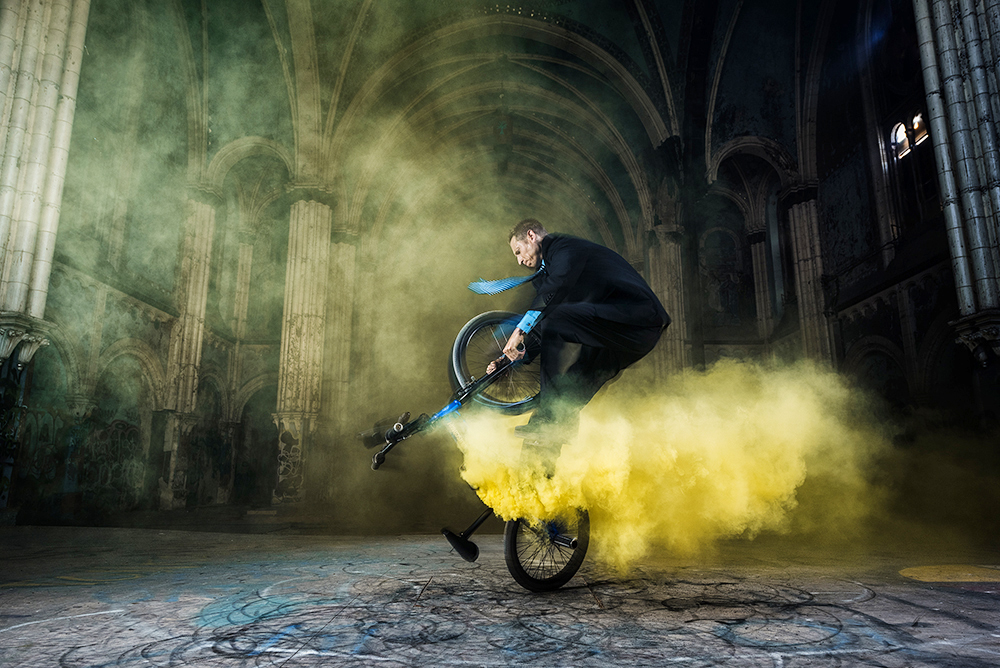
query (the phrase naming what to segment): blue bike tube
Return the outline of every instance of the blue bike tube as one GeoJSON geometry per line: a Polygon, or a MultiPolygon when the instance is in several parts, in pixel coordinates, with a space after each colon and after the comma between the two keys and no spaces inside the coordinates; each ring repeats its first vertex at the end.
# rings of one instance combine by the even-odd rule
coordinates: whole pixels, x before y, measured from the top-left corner
{"type": "Polygon", "coordinates": [[[428,423],[433,422],[446,416],[461,408],[462,404],[459,400],[455,399],[432,416],[429,418],[428,423]]]}

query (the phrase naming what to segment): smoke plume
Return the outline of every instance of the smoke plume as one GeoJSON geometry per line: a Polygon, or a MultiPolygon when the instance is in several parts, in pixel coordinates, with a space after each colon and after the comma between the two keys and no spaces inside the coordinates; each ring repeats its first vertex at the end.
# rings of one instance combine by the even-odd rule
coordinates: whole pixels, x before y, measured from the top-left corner
{"type": "Polygon", "coordinates": [[[752,363],[722,362],[705,372],[681,375],[656,390],[622,381],[606,389],[582,413],[579,434],[563,447],[551,479],[530,462],[512,428],[519,420],[482,414],[469,419],[461,445],[464,455],[463,478],[478,491],[480,498],[504,518],[560,516],[582,506],[590,512],[595,557],[623,571],[657,550],[687,556],[709,549],[717,540],[734,537],[752,538],[763,532],[811,531],[822,525],[824,532],[852,531],[881,503],[882,491],[867,476],[871,463],[890,448],[889,435],[863,397],[837,375],[804,363],[782,368],[769,368],[752,363]],[[799,508],[798,495],[808,481],[812,489],[809,507],[799,508]]]}

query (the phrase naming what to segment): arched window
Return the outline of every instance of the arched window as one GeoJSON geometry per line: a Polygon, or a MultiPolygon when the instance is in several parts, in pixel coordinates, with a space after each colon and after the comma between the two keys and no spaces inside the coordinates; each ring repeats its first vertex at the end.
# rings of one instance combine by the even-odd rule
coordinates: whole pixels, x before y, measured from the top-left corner
{"type": "Polygon", "coordinates": [[[922,113],[917,113],[912,120],[912,126],[914,137],[914,145],[918,145],[928,138],[927,128],[922,113]]]}
{"type": "Polygon", "coordinates": [[[907,127],[902,123],[897,123],[894,127],[891,134],[891,144],[895,158],[901,158],[910,152],[910,147],[909,140],[907,136],[907,127]]]}
{"type": "Polygon", "coordinates": [[[927,128],[922,113],[916,113],[908,124],[901,122],[894,126],[891,133],[891,144],[895,158],[902,158],[907,155],[917,146],[928,138],[927,128]]]}
{"type": "Polygon", "coordinates": [[[892,157],[892,170],[895,192],[897,218],[894,236],[898,236],[905,228],[921,224],[935,217],[940,209],[936,172],[933,151],[925,142],[929,137],[927,124],[922,111],[916,110],[904,121],[898,122],[892,127],[889,137],[890,150],[892,157]]]}

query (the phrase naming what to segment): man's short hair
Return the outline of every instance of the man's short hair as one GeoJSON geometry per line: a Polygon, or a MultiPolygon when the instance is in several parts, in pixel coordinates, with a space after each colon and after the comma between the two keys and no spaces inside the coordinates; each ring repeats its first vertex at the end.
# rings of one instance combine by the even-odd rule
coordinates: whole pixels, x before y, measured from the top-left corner
{"type": "Polygon", "coordinates": [[[543,226],[538,220],[531,218],[527,218],[516,224],[510,231],[508,236],[508,240],[512,239],[523,240],[529,230],[535,232],[535,234],[541,237],[547,235],[547,232],[543,226]]]}

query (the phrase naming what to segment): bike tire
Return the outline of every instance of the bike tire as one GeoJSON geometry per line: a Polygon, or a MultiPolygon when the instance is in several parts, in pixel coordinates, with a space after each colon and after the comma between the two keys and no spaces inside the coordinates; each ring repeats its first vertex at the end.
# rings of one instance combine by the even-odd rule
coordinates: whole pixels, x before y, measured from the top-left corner
{"type": "MultiPolygon", "coordinates": [[[[521,318],[519,314],[503,311],[489,311],[472,318],[460,331],[453,344],[449,374],[454,390],[470,384],[476,375],[484,374],[487,365],[502,355],[504,345],[521,318]]],[[[504,376],[475,396],[473,400],[480,404],[507,414],[521,414],[533,409],[540,389],[540,374],[537,361],[527,364],[521,364],[503,372],[504,376]]],[[[528,333],[528,349],[538,346],[537,333],[528,333]]]]}
{"type": "Polygon", "coordinates": [[[574,520],[568,521],[555,520],[542,522],[533,522],[522,519],[508,521],[505,526],[504,539],[504,551],[507,568],[516,582],[527,590],[534,592],[552,591],[563,586],[577,573],[585,558],[589,545],[590,528],[589,515],[586,510],[579,510],[574,520]],[[575,537],[575,548],[556,542],[558,536],[569,538],[575,537]]]}

